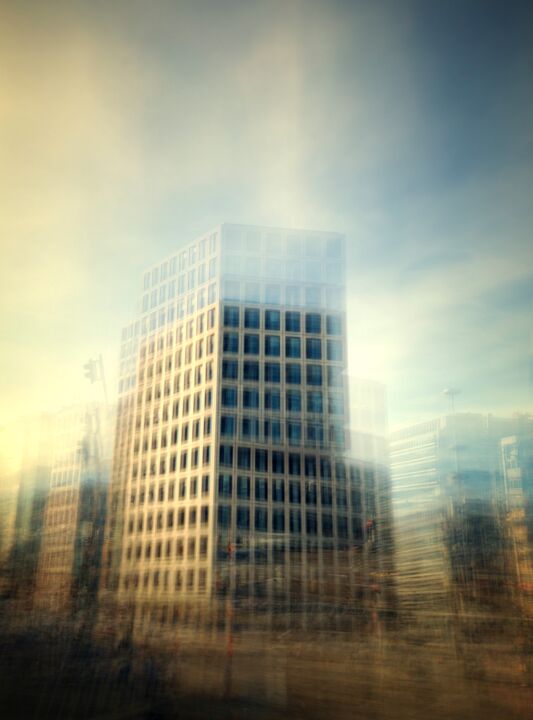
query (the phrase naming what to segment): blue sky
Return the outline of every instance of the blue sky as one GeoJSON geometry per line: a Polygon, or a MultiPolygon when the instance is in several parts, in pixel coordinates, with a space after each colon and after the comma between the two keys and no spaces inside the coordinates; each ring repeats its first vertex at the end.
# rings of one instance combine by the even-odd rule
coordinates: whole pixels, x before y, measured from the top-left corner
{"type": "Polygon", "coordinates": [[[387,383],[393,427],[445,411],[441,390],[450,384],[461,388],[460,408],[498,412],[532,409],[527,371],[532,339],[532,227],[533,41],[531,4],[507,2],[151,2],[11,2],[2,3],[0,26],[1,105],[0,113],[2,193],[0,197],[2,410],[0,422],[71,403],[80,393],[81,365],[91,353],[102,352],[113,376],[120,328],[134,312],[142,269],[172,251],[179,243],[222,221],[329,229],[346,233],[350,247],[351,372],[387,383]]]}

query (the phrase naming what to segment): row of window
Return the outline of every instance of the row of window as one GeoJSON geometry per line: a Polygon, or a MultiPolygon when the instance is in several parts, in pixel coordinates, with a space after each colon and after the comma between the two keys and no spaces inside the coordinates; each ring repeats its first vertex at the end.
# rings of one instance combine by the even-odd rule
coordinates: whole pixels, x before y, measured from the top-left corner
{"type": "MultiPolygon", "coordinates": [[[[202,385],[204,381],[209,383],[213,378],[213,360],[202,365],[183,371],[183,384],[181,383],[182,375],[179,373],[175,375],[172,385],[169,379],[163,384],[156,383],[154,387],[148,387],[144,394],[144,399],[146,403],[150,403],[152,399],[157,400],[163,397],[170,397],[173,388],[174,395],[182,390],[187,390],[194,386],[202,385]]],[[[142,404],[143,396],[143,392],[138,392],[137,401],[138,405],[142,404]]]]}
{"type": "MultiPolygon", "coordinates": [[[[260,401],[263,396],[263,407],[265,411],[280,412],[282,395],[279,389],[269,389],[261,393],[254,387],[242,389],[242,394],[234,387],[223,388],[223,405],[227,407],[236,407],[239,394],[241,405],[244,409],[260,410],[261,406],[260,401]],[[234,400],[236,405],[231,404],[234,400]]],[[[301,413],[304,409],[303,402],[305,399],[305,409],[307,413],[323,414],[325,405],[322,390],[309,390],[304,394],[298,389],[286,389],[283,395],[285,399],[285,410],[290,413],[301,413]]],[[[328,414],[344,415],[344,397],[342,393],[330,392],[327,397],[328,414]]]]}
{"type": "MultiPolygon", "coordinates": [[[[179,440],[182,444],[191,441],[198,441],[202,436],[206,437],[210,436],[212,427],[211,416],[202,419],[198,419],[191,422],[184,422],[181,426],[181,433],[179,425],[174,425],[170,433],[170,445],[175,446],[179,440]]],[[[147,436],[144,436],[142,444],[142,452],[146,453],[149,449],[156,450],[160,447],[163,449],[167,447],[169,442],[169,434],[167,430],[163,430],[160,434],[156,429],[151,436],[151,442],[147,436]]],[[[134,445],[134,454],[137,455],[141,450],[140,438],[136,437],[134,445]]]]}
{"type": "MultiPolygon", "coordinates": [[[[199,467],[200,463],[204,466],[209,465],[211,461],[211,446],[207,445],[202,448],[197,447],[189,450],[183,450],[178,458],[177,454],[172,454],[169,459],[168,466],[166,457],[160,458],[158,463],[154,460],[149,463],[142,461],[140,472],[141,478],[145,478],[148,474],[151,476],[158,474],[163,475],[168,472],[172,473],[178,470],[183,471],[189,468],[193,469],[199,467]]],[[[132,475],[133,479],[137,478],[139,473],[139,466],[135,463],[132,469],[132,475]]]]}
{"type": "MultiPolygon", "coordinates": [[[[332,488],[331,484],[323,484],[319,486],[314,482],[307,482],[302,493],[302,483],[294,480],[287,483],[283,480],[279,479],[268,482],[266,478],[256,477],[253,485],[255,502],[278,502],[283,503],[287,499],[292,504],[302,504],[302,497],[307,505],[317,505],[319,497],[322,506],[333,506],[335,500],[336,508],[348,508],[348,495],[345,487],[332,488]]],[[[230,474],[220,474],[218,480],[218,496],[224,498],[231,498],[235,497],[240,500],[251,500],[252,483],[250,476],[237,476],[235,480],[230,474]]],[[[352,512],[361,512],[361,492],[359,488],[351,487],[350,494],[352,512]]]]}
{"type": "Polygon", "coordinates": [[[247,255],[257,256],[264,254],[269,256],[280,257],[284,255],[288,257],[321,259],[328,258],[341,259],[343,250],[343,239],[337,235],[325,235],[314,233],[305,236],[295,231],[284,231],[268,228],[250,228],[230,225],[225,227],[222,246],[224,250],[229,253],[234,252],[240,256],[247,255]]]}
{"type": "MultiPolygon", "coordinates": [[[[174,419],[180,416],[180,405],[181,407],[181,416],[187,416],[190,412],[197,413],[212,406],[212,388],[207,388],[205,392],[199,391],[192,396],[188,395],[183,398],[174,402],[171,409],[168,403],[161,406],[157,405],[151,412],[147,409],[144,415],[144,427],[148,428],[150,424],[157,425],[161,419],[162,423],[170,421],[170,408],[172,411],[172,418],[174,419]],[[202,404],[202,395],[203,397],[203,407],[202,404]]],[[[142,422],[142,417],[139,413],[136,417],[136,429],[140,430],[142,422]]]]}
{"type": "Polygon", "coordinates": [[[132,515],[128,522],[128,534],[144,532],[158,531],[189,528],[190,529],[197,527],[198,520],[202,526],[208,524],[209,520],[209,505],[204,505],[199,508],[195,507],[188,508],[188,513],[184,508],[174,509],[169,509],[165,512],[161,511],[157,513],[139,514],[136,519],[132,515]]]}
{"type": "Polygon", "coordinates": [[[215,308],[211,308],[205,313],[198,314],[196,318],[192,319],[177,327],[175,333],[171,329],[165,335],[161,334],[158,338],[152,337],[149,341],[142,344],[140,350],[140,354],[141,366],[147,355],[152,356],[156,352],[161,353],[164,349],[173,347],[175,341],[176,345],[181,345],[185,339],[190,340],[196,335],[202,334],[207,329],[212,329],[215,324],[216,313],[215,308]]]}
{"type": "MultiPolygon", "coordinates": [[[[214,353],[214,334],[207,336],[205,343],[203,339],[197,340],[195,344],[190,343],[184,350],[181,349],[175,352],[174,358],[175,368],[190,364],[195,360],[203,359],[204,353],[204,348],[206,356],[214,353]]],[[[152,363],[146,367],[146,374],[142,366],[140,366],[139,375],[139,383],[150,382],[154,376],[157,378],[161,376],[164,370],[167,375],[173,370],[173,356],[168,353],[163,364],[163,359],[161,359],[154,364],[152,363]]],[[[209,374],[209,366],[213,363],[210,360],[205,366],[205,372],[208,377],[209,374]]]]}
{"type": "Polygon", "coordinates": [[[201,536],[197,542],[195,537],[189,538],[186,542],[182,537],[175,540],[159,541],[152,543],[150,540],[143,545],[139,544],[134,547],[131,544],[126,551],[126,559],[129,561],[133,560],[140,561],[143,559],[148,560],[153,558],[157,560],[164,559],[175,559],[179,561],[188,560],[196,560],[197,556],[201,559],[206,557],[208,553],[208,536],[201,536]]]}
{"type": "Polygon", "coordinates": [[[182,273],[175,279],[170,280],[168,283],[164,283],[144,294],[142,300],[142,312],[145,312],[177,297],[185,295],[188,292],[194,291],[198,287],[215,278],[217,271],[217,259],[213,258],[207,263],[202,263],[196,267],[191,269],[186,273],[182,273]]]}
{"type": "MultiPolygon", "coordinates": [[[[147,590],[151,587],[155,590],[161,588],[164,590],[169,590],[169,570],[160,573],[159,569],[152,572],[145,572],[142,581],[142,589],[147,590]]],[[[184,587],[191,592],[195,587],[195,569],[190,568],[185,572],[185,585],[184,582],[184,574],[182,570],[177,570],[175,574],[175,590],[182,590],[184,587]]],[[[128,590],[131,584],[132,589],[137,590],[141,588],[140,576],[136,573],[131,575],[126,575],[123,583],[124,589],[128,590]]],[[[197,591],[204,591],[206,587],[207,575],[206,569],[202,568],[198,570],[198,582],[197,591]]]]}
{"type": "Polygon", "coordinates": [[[207,306],[216,302],[217,298],[217,284],[214,282],[205,287],[205,286],[169,305],[164,306],[157,311],[153,310],[150,314],[142,317],[140,327],[142,338],[151,333],[160,330],[173,323],[177,320],[183,320],[186,316],[190,316],[207,306]]]}
{"type": "MultiPolygon", "coordinates": [[[[241,362],[237,360],[224,359],[222,365],[222,378],[226,380],[240,380],[254,382],[262,380],[266,383],[280,384],[281,380],[281,364],[277,362],[262,362],[247,360],[241,362]],[[241,368],[241,378],[238,377],[241,368]]],[[[308,386],[321,387],[324,380],[323,366],[318,364],[305,364],[305,381],[308,386]]],[[[298,363],[286,363],[284,367],[284,376],[286,384],[298,385],[302,384],[302,365],[298,363]]],[[[327,380],[330,387],[342,387],[342,367],[327,365],[327,380]]]]}
{"type": "Polygon", "coordinates": [[[263,302],[268,305],[285,305],[289,307],[322,308],[330,310],[343,311],[345,302],[345,289],[341,286],[335,286],[321,287],[316,285],[304,286],[300,283],[294,285],[290,283],[261,283],[254,281],[240,281],[225,279],[222,288],[222,296],[225,301],[232,302],[258,303],[263,302]]]}
{"type": "MultiPolygon", "coordinates": [[[[321,534],[326,537],[332,537],[349,538],[349,518],[345,515],[337,515],[334,522],[334,517],[327,513],[322,513],[320,519],[317,513],[312,511],[302,512],[298,509],[290,510],[288,514],[288,524],[285,509],[273,509],[270,513],[267,507],[256,507],[252,515],[249,506],[236,506],[235,511],[235,527],[240,530],[249,530],[253,519],[253,529],[258,532],[284,533],[288,531],[295,534],[301,534],[305,530],[306,535],[316,535],[321,534]]],[[[219,505],[217,516],[218,528],[231,528],[233,521],[233,508],[229,505],[219,505]]],[[[351,519],[351,528],[353,537],[360,538],[363,532],[360,517],[354,516],[351,519]]]]}
{"type": "Polygon", "coordinates": [[[190,246],[187,250],[183,250],[169,260],[165,260],[161,265],[155,267],[150,271],[145,272],[144,277],[144,289],[146,290],[174,275],[178,272],[194,265],[199,261],[204,260],[208,254],[212,254],[216,252],[217,242],[217,234],[213,233],[209,238],[203,238],[197,243],[190,246]]]}
{"type": "MultiPolygon", "coordinates": [[[[266,334],[263,339],[263,351],[265,356],[280,357],[281,353],[281,336],[266,334]]],[[[320,360],[323,356],[322,348],[323,344],[321,338],[305,338],[305,359],[320,360]]],[[[302,358],[302,339],[297,336],[285,336],[285,358],[302,358]]],[[[245,333],[243,337],[243,351],[245,355],[260,355],[260,335],[253,333],[245,333]]],[[[227,331],[223,336],[223,349],[225,353],[240,353],[240,336],[238,332],[227,331]]],[[[343,357],[343,346],[341,340],[330,339],[326,340],[326,356],[329,361],[341,361],[343,357]]]]}
{"type": "MultiPolygon", "coordinates": [[[[301,333],[303,327],[308,334],[321,334],[322,330],[323,316],[318,313],[302,313],[294,311],[286,311],[283,313],[284,319],[284,327],[287,332],[301,333]]],[[[267,330],[281,330],[282,311],[270,309],[262,311],[257,308],[244,308],[243,316],[243,324],[245,328],[257,329],[261,328],[261,316],[263,316],[263,327],[267,330]]],[[[224,306],[223,322],[225,327],[240,327],[241,311],[240,306],[224,306]]],[[[325,324],[326,334],[331,335],[342,335],[342,321],[339,315],[327,315],[325,324]]]]}
{"type": "Polygon", "coordinates": [[[308,422],[304,424],[297,421],[287,421],[283,424],[280,420],[272,419],[260,420],[256,417],[243,417],[239,419],[232,416],[221,416],[220,436],[225,439],[234,438],[237,433],[237,421],[239,425],[238,439],[250,442],[262,442],[272,444],[283,444],[284,440],[283,429],[285,429],[285,439],[289,445],[298,446],[304,444],[309,447],[317,447],[324,448],[331,444],[337,445],[344,442],[344,433],[341,427],[334,424],[329,427],[329,432],[326,432],[323,422],[308,422]]]}
{"type": "Polygon", "coordinates": [[[232,445],[220,445],[220,452],[221,465],[232,466],[235,453],[238,467],[244,469],[251,469],[252,461],[256,472],[265,473],[284,474],[286,467],[288,475],[301,476],[309,478],[316,478],[320,476],[323,480],[331,480],[333,468],[335,472],[335,477],[338,484],[345,484],[349,476],[350,483],[358,483],[360,479],[360,472],[358,467],[346,464],[337,460],[333,466],[328,456],[309,455],[292,452],[286,453],[279,451],[260,448],[238,447],[236,454],[232,445]]]}
{"type": "Polygon", "coordinates": [[[167,484],[163,483],[159,484],[157,491],[155,485],[150,485],[147,492],[145,487],[140,488],[138,493],[133,489],[130,498],[131,505],[135,505],[138,502],[141,506],[146,500],[148,503],[170,501],[176,498],[183,500],[187,498],[191,499],[197,497],[200,491],[203,497],[209,494],[210,484],[210,480],[209,475],[204,475],[200,481],[198,477],[186,478],[179,479],[177,487],[174,479],[167,484]]]}

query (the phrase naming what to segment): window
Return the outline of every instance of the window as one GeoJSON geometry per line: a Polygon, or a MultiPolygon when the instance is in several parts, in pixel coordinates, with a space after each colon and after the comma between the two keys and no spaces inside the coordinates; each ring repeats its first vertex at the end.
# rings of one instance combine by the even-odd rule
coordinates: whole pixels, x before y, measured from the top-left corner
{"type": "Polygon", "coordinates": [[[286,364],[286,384],[301,384],[301,365],[293,363],[286,364]]]}
{"type": "Polygon", "coordinates": [[[300,313],[291,311],[285,313],[285,328],[287,332],[300,332],[300,313]]]}
{"type": "Polygon", "coordinates": [[[273,356],[280,357],[280,337],[277,335],[265,335],[265,355],[269,356],[273,356]]]}
{"type": "Polygon", "coordinates": [[[291,481],[289,484],[289,500],[291,504],[301,504],[301,490],[300,483],[296,481],[291,481]]]}
{"type": "Polygon", "coordinates": [[[238,377],[238,360],[223,360],[222,367],[222,377],[225,379],[232,379],[236,380],[238,377]]]}
{"type": "Polygon", "coordinates": [[[285,354],[287,358],[301,358],[301,341],[299,337],[292,337],[288,336],[285,340],[285,354]]]}
{"type": "Polygon", "coordinates": [[[279,451],[272,451],[272,472],[276,474],[284,474],[284,456],[283,452],[279,451]]]}
{"type": "Polygon", "coordinates": [[[229,327],[239,327],[239,306],[224,306],[224,326],[229,327]]]}
{"type": "Polygon", "coordinates": [[[272,486],[272,498],[273,502],[284,502],[285,498],[285,485],[283,480],[274,480],[272,486]]]}
{"type": "Polygon", "coordinates": [[[221,527],[229,527],[231,524],[231,506],[220,505],[218,508],[218,525],[221,527]]]}
{"type": "Polygon", "coordinates": [[[339,316],[328,315],[326,319],[326,330],[328,335],[337,335],[337,336],[342,334],[342,322],[339,316]]]}
{"type": "Polygon", "coordinates": [[[255,483],[255,501],[267,501],[268,497],[268,488],[266,479],[262,478],[256,478],[255,483]]]}
{"type": "Polygon", "coordinates": [[[260,531],[265,532],[267,531],[267,527],[268,519],[267,510],[263,508],[255,508],[255,527],[256,531],[260,531]]]}
{"type": "Polygon", "coordinates": [[[299,510],[291,510],[289,515],[290,521],[290,532],[296,534],[300,534],[302,529],[301,522],[301,514],[299,510]]]}
{"type": "Polygon", "coordinates": [[[345,484],[346,478],[346,465],[342,462],[335,462],[335,473],[338,484],[339,483],[345,484]]]}
{"type": "Polygon", "coordinates": [[[245,319],[244,323],[246,328],[251,328],[258,329],[260,326],[260,314],[258,309],[250,308],[245,308],[245,319]]]}
{"type": "Polygon", "coordinates": [[[280,364],[273,362],[266,362],[265,365],[265,382],[280,383],[280,364]]]}
{"type": "Polygon", "coordinates": [[[249,529],[250,525],[250,511],[248,507],[237,506],[237,510],[236,521],[237,528],[242,529],[249,529]]]}
{"type": "Polygon", "coordinates": [[[301,458],[299,454],[293,453],[289,453],[288,459],[289,469],[289,475],[301,475],[301,458]]]}
{"type": "Polygon", "coordinates": [[[268,440],[270,438],[273,443],[277,444],[281,443],[281,424],[279,420],[264,420],[264,432],[265,440],[268,440]]]}
{"type": "Polygon", "coordinates": [[[323,506],[332,506],[332,491],[330,485],[322,485],[321,490],[321,501],[323,506]]]}
{"type": "Polygon", "coordinates": [[[259,381],[259,363],[255,361],[245,361],[243,364],[243,379],[249,381],[259,381]]]}
{"type": "Polygon", "coordinates": [[[221,398],[222,406],[225,407],[237,407],[237,392],[236,388],[227,388],[222,388],[221,398]]]}
{"type": "Polygon", "coordinates": [[[244,447],[239,447],[237,455],[237,466],[241,469],[251,469],[251,452],[250,448],[244,447]]]}
{"type": "Polygon", "coordinates": [[[221,465],[232,466],[233,462],[233,447],[226,445],[220,445],[219,460],[221,465]]]}
{"type": "Polygon", "coordinates": [[[209,506],[206,505],[201,507],[200,516],[200,521],[202,525],[204,525],[208,523],[209,519],[209,506]]]}
{"type": "Polygon", "coordinates": [[[279,285],[270,285],[270,284],[266,286],[265,293],[265,302],[268,304],[279,304],[280,302],[281,294],[280,290],[281,290],[279,285]]]}
{"type": "Polygon", "coordinates": [[[244,339],[244,353],[250,355],[259,355],[259,335],[255,334],[245,334],[244,339]]]}
{"type": "Polygon", "coordinates": [[[331,387],[338,387],[342,386],[342,368],[334,366],[328,365],[327,369],[328,385],[331,387]]]}
{"type": "Polygon", "coordinates": [[[240,499],[250,499],[250,478],[246,476],[239,476],[237,479],[237,497],[240,499]]]}
{"type": "Polygon", "coordinates": [[[307,338],[306,343],[306,359],[321,359],[322,355],[321,348],[321,340],[314,338],[307,338]]]}
{"type": "Polygon", "coordinates": [[[218,487],[219,497],[232,497],[232,476],[228,474],[220,474],[219,477],[218,487]]]}
{"type": "Polygon", "coordinates": [[[322,386],[322,368],[320,365],[308,364],[306,370],[306,377],[307,385],[316,386],[322,386]]]}
{"type": "Polygon", "coordinates": [[[259,394],[258,390],[245,388],[243,391],[243,407],[248,408],[259,408],[259,394]]]}
{"type": "Polygon", "coordinates": [[[322,447],[324,443],[324,431],[322,423],[307,423],[307,443],[310,447],[314,447],[317,445],[322,447]]]}
{"type": "Polygon", "coordinates": [[[315,456],[310,455],[306,455],[304,461],[305,473],[306,477],[316,477],[317,473],[317,467],[316,460],[315,456]]]}
{"type": "Polygon", "coordinates": [[[308,391],[307,396],[307,413],[323,413],[323,397],[321,391],[308,391]]]}
{"type": "Polygon", "coordinates": [[[259,422],[258,418],[243,417],[241,423],[241,434],[243,439],[257,439],[259,436],[259,422]]]}
{"type": "Polygon", "coordinates": [[[332,537],[333,533],[333,527],[332,516],[328,514],[322,514],[322,532],[325,537],[332,537]]]}
{"type": "Polygon", "coordinates": [[[334,414],[341,415],[344,413],[344,400],[341,394],[336,394],[330,393],[328,400],[328,409],[330,414],[334,414]]]}
{"type": "Polygon", "coordinates": [[[331,340],[327,339],[327,359],[333,361],[342,361],[343,357],[342,348],[342,342],[339,340],[331,340]]]}
{"type": "Polygon", "coordinates": [[[297,422],[287,422],[287,439],[290,445],[301,445],[301,423],[297,422]]]}
{"type": "Polygon", "coordinates": [[[255,452],[255,470],[258,472],[268,472],[268,454],[266,450],[257,448],[255,452]]]}
{"type": "Polygon", "coordinates": [[[320,314],[316,313],[308,313],[305,318],[306,322],[306,333],[320,334],[321,330],[321,318],[320,314]]]}
{"type": "Polygon", "coordinates": [[[272,520],[272,528],[273,532],[283,533],[285,529],[285,518],[284,511],[277,509],[273,511],[272,520]]]}
{"type": "Polygon", "coordinates": [[[339,537],[344,538],[348,538],[348,521],[346,516],[337,516],[337,532],[339,537]]]}
{"type": "Polygon", "coordinates": [[[280,311],[276,310],[265,310],[265,329],[270,330],[280,330],[280,311]]]}
{"type": "Polygon", "coordinates": [[[288,412],[301,412],[302,407],[301,398],[301,392],[298,390],[287,390],[286,395],[286,408],[288,412]]]}
{"type": "Polygon", "coordinates": [[[340,507],[347,507],[347,493],[345,489],[337,488],[336,494],[337,506],[340,507]]]}
{"type": "Polygon", "coordinates": [[[265,409],[276,411],[280,411],[281,400],[280,391],[278,390],[266,390],[264,397],[265,409]]]}
{"type": "Polygon", "coordinates": [[[239,353],[239,337],[238,333],[232,332],[225,332],[223,338],[223,348],[224,352],[235,353],[239,353]]]}
{"type": "Polygon", "coordinates": [[[329,459],[322,457],[320,460],[320,471],[322,479],[331,479],[331,464],[329,459]]]}
{"type": "Polygon", "coordinates": [[[315,484],[307,484],[306,489],[306,503],[309,505],[317,505],[317,488],[315,484]]]}
{"type": "Polygon", "coordinates": [[[208,475],[204,475],[202,479],[202,495],[207,495],[209,492],[209,477],[208,475]]]}

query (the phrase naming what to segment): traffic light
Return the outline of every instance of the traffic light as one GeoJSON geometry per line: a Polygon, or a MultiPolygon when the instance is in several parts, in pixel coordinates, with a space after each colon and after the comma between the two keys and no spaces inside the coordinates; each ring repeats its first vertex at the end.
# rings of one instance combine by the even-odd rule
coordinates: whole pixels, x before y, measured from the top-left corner
{"type": "Polygon", "coordinates": [[[96,361],[92,359],[88,359],[90,360],[84,364],[84,376],[89,379],[92,384],[97,380],[97,370],[96,361]]]}

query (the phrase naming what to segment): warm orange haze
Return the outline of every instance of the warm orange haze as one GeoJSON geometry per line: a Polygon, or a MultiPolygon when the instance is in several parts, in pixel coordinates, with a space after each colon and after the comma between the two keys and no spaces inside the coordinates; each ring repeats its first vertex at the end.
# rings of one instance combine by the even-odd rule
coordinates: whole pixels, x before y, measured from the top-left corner
{"type": "Polygon", "coordinates": [[[531,202],[531,12],[527,5],[394,3],[187,3],[36,3],[29,0],[0,6],[2,186],[0,201],[2,402],[0,416],[0,707],[5,718],[359,718],[526,719],[533,697],[533,394],[531,202]]]}

